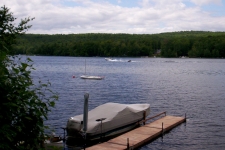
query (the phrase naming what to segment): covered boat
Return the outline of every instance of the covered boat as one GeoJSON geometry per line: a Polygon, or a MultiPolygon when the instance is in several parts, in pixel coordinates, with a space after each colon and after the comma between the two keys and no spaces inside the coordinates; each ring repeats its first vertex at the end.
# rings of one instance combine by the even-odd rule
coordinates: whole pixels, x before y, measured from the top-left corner
{"type": "Polygon", "coordinates": [[[67,123],[67,141],[69,141],[73,143],[73,145],[75,141],[79,143],[80,141],[84,139],[84,134],[86,140],[93,140],[100,139],[100,137],[108,137],[112,136],[117,135],[130,130],[138,126],[138,122],[142,120],[143,120],[144,116],[145,116],[149,115],[150,111],[150,104],[127,104],[111,103],[107,103],[102,105],[101,105],[88,112],[87,127],[86,132],[83,131],[84,124],[83,119],[83,113],[82,115],[78,115],[70,118],[67,123]]]}

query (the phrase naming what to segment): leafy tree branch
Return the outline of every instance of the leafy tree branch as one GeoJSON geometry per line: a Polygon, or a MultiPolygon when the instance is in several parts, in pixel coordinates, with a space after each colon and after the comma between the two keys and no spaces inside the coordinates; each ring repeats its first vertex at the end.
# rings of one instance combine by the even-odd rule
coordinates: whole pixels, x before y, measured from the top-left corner
{"type": "Polygon", "coordinates": [[[35,69],[32,64],[32,60],[29,58],[24,59],[13,55],[12,49],[12,45],[16,44],[16,40],[17,36],[24,34],[32,26],[27,24],[35,18],[27,18],[23,20],[16,27],[14,23],[16,19],[7,7],[3,6],[0,10],[0,79],[0,118],[1,122],[0,127],[0,149],[9,150],[42,149],[41,144],[45,137],[45,131],[44,120],[48,118],[48,113],[55,104],[55,100],[59,97],[48,88],[50,83],[44,84],[40,81],[36,86],[31,76],[31,72],[35,69]]]}

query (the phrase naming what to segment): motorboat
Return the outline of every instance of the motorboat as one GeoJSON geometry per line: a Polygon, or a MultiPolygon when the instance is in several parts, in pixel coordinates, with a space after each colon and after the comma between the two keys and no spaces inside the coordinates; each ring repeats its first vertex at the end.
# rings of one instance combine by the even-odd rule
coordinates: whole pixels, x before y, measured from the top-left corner
{"type": "Polygon", "coordinates": [[[121,60],[110,58],[105,58],[106,61],[116,62],[121,61],[121,60]]]}
{"type": "Polygon", "coordinates": [[[114,59],[110,58],[105,58],[106,61],[112,61],[114,59]]]}
{"type": "Polygon", "coordinates": [[[97,80],[101,80],[105,78],[101,76],[91,76],[87,75],[83,75],[79,77],[82,79],[88,79],[97,80]]]}
{"type": "Polygon", "coordinates": [[[78,144],[85,140],[86,141],[92,141],[101,139],[102,137],[105,138],[111,137],[128,131],[134,129],[134,128],[139,126],[138,122],[144,119],[145,117],[149,115],[150,111],[150,104],[130,104],[110,103],[106,103],[104,104],[99,106],[93,109],[88,112],[87,127],[87,128],[85,133],[83,129],[85,125],[84,124],[83,114],[72,117],[68,120],[66,128],[67,132],[67,144],[70,145],[78,144]]]}
{"type": "Polygon", "coordinates": [[[117,62],[131,62],[131,60],[125,60],[119,59],[105,58],[106,61],[117,62]]]}

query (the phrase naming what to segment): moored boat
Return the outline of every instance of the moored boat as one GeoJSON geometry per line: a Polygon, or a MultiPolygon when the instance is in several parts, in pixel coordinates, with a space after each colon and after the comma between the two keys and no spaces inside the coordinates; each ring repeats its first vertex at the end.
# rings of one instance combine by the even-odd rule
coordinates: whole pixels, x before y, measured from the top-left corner
{"type": "Polygon", "coordinates": [[[79,77],[82,79],[88,79],[97,80],[101,80],[105,78],[101,76],[93,76],[83,75],[79,77]]]}
{"type": "Polygon", "coordinates": [[[81,142],[84,141],[84,134],[85,136],[86,141],[92,141],[100,139],[102,137],[106,138],[109,137],[117,135],[128,131],[140,125],[137,123],[142,120],[143,120],[144,116],[145,116],[149,115],[150,111],[150,105],[148,104],[127,104],[111,103],[108,103],[101,105],[93,109],[88,112],[87,128],[86,132],[83,131],[84,125],[83,118],[83,114],[72,117],[68,120],[66,129],[67,129],[67,145],[83,143],[81,142]]]}

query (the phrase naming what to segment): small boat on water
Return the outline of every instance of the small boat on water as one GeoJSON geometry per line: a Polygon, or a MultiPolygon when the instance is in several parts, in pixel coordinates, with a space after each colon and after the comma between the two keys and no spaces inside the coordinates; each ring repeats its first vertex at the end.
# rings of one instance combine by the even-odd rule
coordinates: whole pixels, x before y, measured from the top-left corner
{"type": "Polygon", "coordinates": [[[84,134],[86,138],[86,141],[95,141],[100,139],[103,137],[105,138],[117,135],[128,131],[140,125],[137,123],[142,120],[143,120],[144,116],[148,116],[150,112],[150,104],[128,104],[110,103],[106,103],[104,104],[99,106],[93,109],[88,112],[87,127],[86,132],[83,131],[85,125],[83,117],[84,117],[83,114],[72,117],[68,120],[66,130],[67,128],[67,144],[71,146],[71,143],[76,145],[76,143],[81,144],[84,139],[84,134]]]}
{"type": "Polygon", "coordinates": [[[101,76],[93,76],[83,75],[79,77],[82,79],[88,79],[97,80],[101,80],[105,78],[101,76]]]}
{"type": "Polygon", "coordinates": [[[85,75],[80,76],[81,79],[87,79],[96,80],[100,80],[104,79],[104,77],[100,76],[86,75],[86,58],[85,60],[85,75]]]}
{"type": "Polygon", "coordinates": [[[119,59],[105,58],[106,61],[117,62],[131,62],[131,60],[125,60],[119,59]]]}
{"type": "Polygon", "coordinates": [[[105,58],[106,61],[113,61],[113,59],[111,58],[105,58]]]}

